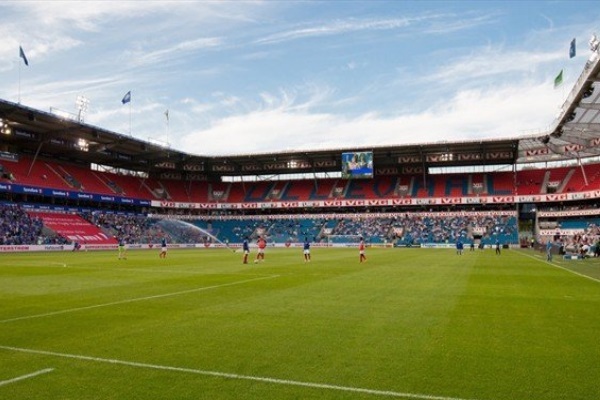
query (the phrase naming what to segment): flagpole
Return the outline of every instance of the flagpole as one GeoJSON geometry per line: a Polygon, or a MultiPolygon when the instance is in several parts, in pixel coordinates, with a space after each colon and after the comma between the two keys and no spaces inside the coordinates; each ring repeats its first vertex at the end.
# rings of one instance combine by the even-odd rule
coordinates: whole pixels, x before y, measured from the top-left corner
{"type": "Polygon", "coordinates": [[[169,146],[170,146],[169,139],[169,113],[168,108],[166,112],[165,111],[166,121],[166,141],[169,146]]]}
{"type": "Polygon", "coordinates": [[[18,104],[22,103],[21,102],[21,62],[19,59],[18,66],[19,64],[18,71],[18,104]]]}
{"type": "Polygon", "coordinates": [[[132,127],[131,118],[131,101],[129,101],[129,133],[130,137],[132,134],[132,130],[131,125],[132,127]]]}

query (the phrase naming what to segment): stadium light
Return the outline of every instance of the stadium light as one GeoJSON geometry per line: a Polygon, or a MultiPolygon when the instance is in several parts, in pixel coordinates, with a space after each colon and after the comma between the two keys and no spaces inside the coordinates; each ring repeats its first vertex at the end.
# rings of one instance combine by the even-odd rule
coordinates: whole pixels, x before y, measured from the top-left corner
{"type": "Polygon", "coordinates": [[[90,100],[85,97],[81,95],[79,95],[76,100],[76,104],[78,111],[78,116],[77,118],[79,122],[83,122],[84,121],[84,117],[89,107],[90,100]]]}
{"type": "Polygon", "coordinates": [[[11,128],[5,120],[0,119],[0,133],[5,135],[9,135],[12,133],[12,129],[11,128]]]}
{"type": "Polygon", "coordinates": [[[76,142],[77,146],[80,150],[85,152],[89,151],[89,144],[85,139],[81,138],[76,142]]]}

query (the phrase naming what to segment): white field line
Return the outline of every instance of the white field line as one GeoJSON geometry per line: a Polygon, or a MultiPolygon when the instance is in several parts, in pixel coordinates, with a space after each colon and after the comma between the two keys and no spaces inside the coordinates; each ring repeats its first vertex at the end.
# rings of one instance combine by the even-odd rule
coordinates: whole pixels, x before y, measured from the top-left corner
{"type": "Polygon", "coordinates": [[[55,369],[49,368],[45,369],[25,375],[14,378],[9,380],[1,381],[0,382],[0,386],[2,386],[14,383],[23,380],[35,377],[44,374],[48,373],[53,371],[55,369]]]}
{"type": "Polygon", "coordinates": [[[225,287],[243,284],[251,282],[279,277],[281,275],[273,275],[271,276],[249,279],[225,284],[203,287],[181,291],[142,297],[128,299],[112,302],[68,309],[60,310],[52,312],[12,318],[0,320],[0,323],[5,323],[17,321],[51,316],[98,308],[106,307],[142,301],[176,296],[203,291],[225,287]]]}
{"type": "Polygon", "coordinates": [[[376,396],[380,396],[421,400],[468,400],[468,399],[413,393],[406,393],[384,390],[379,390],[355,387],[309,382],[291,380],[221,372],[179,367],[168,366],[112,359],[99,358],[95,357],[38,350],[5,346],[0,346],[0,349],[11,351],[73,359],[78,360],[119,365],[157,370],[194,374],[227,379],[244,380],[280,385],[305,387],[315,389],[323,389],[366,394],[376,396]]]}
{"type": "MultiPolygon", "coordinates": [[[[600,279],[599,279],[583,274],[577,272],[561,266],[557,264],[548,261],[544,258],[538,257],[540,258],[525,253],[521,251],[517,253],[524,255],[522,256],[525,256],[537,260],[546,264],[563,270],[578,276],[594,281],[600,283],[600,279]]],[[[545,254],[544,252],[544,256],[545,258],[545,254]]]]}

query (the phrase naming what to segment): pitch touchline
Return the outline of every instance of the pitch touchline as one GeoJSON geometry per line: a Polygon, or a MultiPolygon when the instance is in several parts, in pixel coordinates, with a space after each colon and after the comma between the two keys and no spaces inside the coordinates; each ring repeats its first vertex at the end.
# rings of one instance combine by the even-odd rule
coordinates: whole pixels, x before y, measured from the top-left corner
{"type": "Polygon", "coordinates": [[[271,276],[249,279],[225,284],[203,287],[176,292],[129,299],[107,303],[75,308],[68,309],[41,314],[18,317],[2,320],[0,320],[0,323],[4,323],[17,321],[51,316],[86,310],[136,302],[148,300],[175,296],[197,292],[230,286],[242,284],[250,282],[279,277],[281,275],[273,275],[271,276]]]}
{"type": "Polygon", "coordinates": [[[46,369],[45,369],[28,374],[11,379],[10,380],[0,381],[0,386],[2,386],[13,383],[23,380],[35,377],[39,375],[45,374],[53,371],[55,369],[50,368],[46,369]]]}
{"type": "Polygon", "coordinates": [[[590,280],[600,283],[600,280],[590,276],[583,274],[577,272],[561,266],[543,259],[537,258],[528,254],[526,254],[522,252],[517,252],[520,254],[527,257],[532,258],[550,265],[556,268],[558,268],[571,273],[590,280]]]}
{"type": "Polygon", "coordinates": [[[254,381],[279,385],[296,386],[317,389],[324,389],[367,394],[371,395],[422,400],[469,400],[460,398],[409,393],[344,386],[321,383],[308,382],[274,378],[246,375],[179,367],[168,366],[126,361],[114,359],[109,359],[79,355],[5,346],[0,346],[0,349],[25,353],[66,358],[87,361],[120,365],[166,371],[179,372],[229,379],[254,381]]]}

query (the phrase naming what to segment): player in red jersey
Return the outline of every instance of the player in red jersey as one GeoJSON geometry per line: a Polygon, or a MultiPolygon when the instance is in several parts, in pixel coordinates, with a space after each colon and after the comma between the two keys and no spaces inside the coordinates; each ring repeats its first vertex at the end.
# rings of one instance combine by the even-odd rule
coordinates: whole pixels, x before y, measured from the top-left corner
{"type": "Polygon", "coordinates": [[[266,240],[261,236],[258,240],[257,242],[258,250],[254,263],[258,263],[260,259],[260,261],[264,261],[265,257],[266,240]]]}
{"type": "Polygon", "coordinates": [[[361,237],[359,245],[359,259],[361,263],[367,260],[366,258],[365,251],[365,246],[363,238],[361,237]]]}

